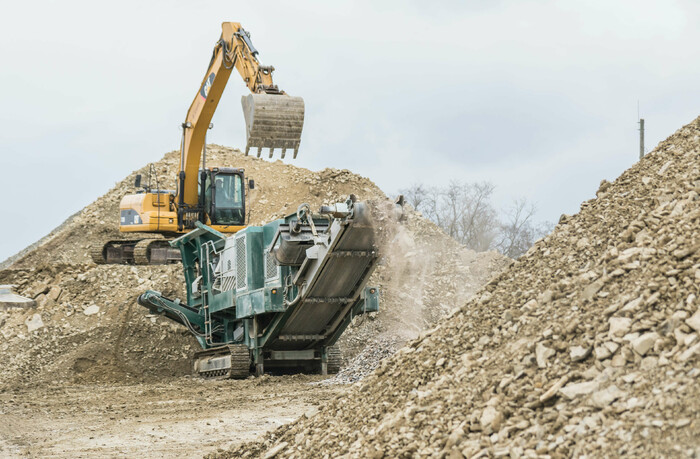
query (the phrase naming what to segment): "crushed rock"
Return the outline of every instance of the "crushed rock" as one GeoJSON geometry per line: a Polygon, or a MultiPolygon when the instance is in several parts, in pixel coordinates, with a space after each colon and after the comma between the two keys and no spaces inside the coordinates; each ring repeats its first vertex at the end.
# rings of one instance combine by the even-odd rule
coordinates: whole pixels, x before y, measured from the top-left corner
{"type": "Polygon", "coordinates": [[[390,337],[382,337],[374,339],[370,338],[366,345],[347,365],[343,366],[339,372],[331,378],[323,380],[318,384],[350,384],[358,381],[374,371],[384,359],[393,355],[405,342],[398,337],[394,336],[390,337]]]}
{"type": "Polygon", "coordinates": [[[25,320],[25,324],[27,327],[27,331],[30,333],[34,331],[38,330],[44,327],[44,323],[43,322],[40,314],[34,314],[25,320]]]}
{"type": "Polygon", "coordinates": [[[685,321],[698,315],[700,288],[700,117],[671,136],[612,183],[602,182],[596,198],[583,203],[577,216],[563,216],[554,231],[538,243],[458,310],[379,365],[375,372],[352,386],[347,393],[321,406],[318,413],[279,428],[258,441],[239,445],[214,457],[258,458],[273,449],[279,458],[318,457],[450,457],[698,457],[700,432],[700,341],[695,320],[685,321]]]}

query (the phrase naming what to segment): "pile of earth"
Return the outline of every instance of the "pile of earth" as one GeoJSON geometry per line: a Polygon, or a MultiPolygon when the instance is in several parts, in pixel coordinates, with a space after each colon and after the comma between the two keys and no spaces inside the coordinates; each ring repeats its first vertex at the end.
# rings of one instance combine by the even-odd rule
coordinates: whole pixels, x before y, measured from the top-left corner
{"type": "MultiPolygon", "coordinates": [[[[244,155],[240,151],[216,145],[207,145],[207,163],[209,167],[223,166],[244,168],[247,178],[255,180],[255,188],[248,193],[249,224],[254,225],[263,224],[296,211],[298,205],[307,201],[313,209],[327,202],[344,202],[351,192],[363,199],[385,198],[384,194],[374,183],[347,170],[327,169],[316,172],[283,163],[279,160],[272,162],[244,155]]],[[[138,191],[133,185],[137,174],[142,175],[144,184],[148,181],[149,169],[148,165],[131,174],[115,185],[112,189],[76,214],[42,240],[9,259],[13,268],[29,268],[38,266],[45,262],[79,264],[90,260],[88,249],[91,244],[111,238],[121,239],[125,236],[118,231],[119,203],[123,196],[138,191]]],[[[151,179],[152,188],[175,190],[175,179],[179,167],[180,151],[172,151],[152,165],[157,176],[151,179]]]]}
{"type": "Polygon", "coordinates": [[[612,456],[661,457],[698,457],[700,453],[700,392],[698,360],[700,351],[700,117],[670,137],[611,184],[603,180],[595,198],[583,203],[577,216],[563,216],[554,231],[490,283],[460,309],[381,364],[374,373],[352,386],[350,392],[325,404],[316,415],[279,428],[261,440],[220,454],[224,457],[450,457],[591,457],[612,456]]]}
{"type": "MultiPolygon", "coordinates": [[[[152,316],[134,301],[146,289],[159,290],[168,296],[184,298],[184,282],[180,265],[156,266],[94,265],[90,259],[89,246],[120,236],[118,232],[118,206],[122,196],[136,191],[133,185],[136,174],[148,175],[148,166],[131,174],[104,195],[73,216],[49,235],[5,262],[0,273],[0,284],[16,284],[16,292],[35,300],[36,308],[0,311],[0,351],[4,364],[0,369],[0,385],[103,382],[146,382],[191,374],[191,355],[199,346],[185,328],[159,316],[152,316]]],[[[370,282],[382,288],[382,304],[380,312],[358,318],[342,338],[340,345],[349,361],[369,346],[376,347],[387,340],[401,344],[457,306],[457,299],[474,292],[508,261],[496,253],[477,254],[458,245],[427,220],[408,208],[404,224],[398,226],[387,219],[381,221],[385,256],[370,282]]],[[[315,172],[277,161],[271,162],[244,155],[237,150],[210,144],[207,161],[210,166],[241,166],[257,184],[248,196],[251,224],[261,224],[294,212],[300,203],[308,202],[313,209],[325,203],[344,201],[349,194],[379,203],[388,200],[381,190],[369,180],[345,170],[326,169],[315,172]]],[[[179,152],[170,152],[153,165],[161,188],[173,188],[179,159],[179,152]]],[[[377,353],[375,358],[360,355],[351,370],[352,381],[376,367],[381,355],[377,353]]],[[[394,346],[380,354],[385,357],[399,346],[394,346]]]]}

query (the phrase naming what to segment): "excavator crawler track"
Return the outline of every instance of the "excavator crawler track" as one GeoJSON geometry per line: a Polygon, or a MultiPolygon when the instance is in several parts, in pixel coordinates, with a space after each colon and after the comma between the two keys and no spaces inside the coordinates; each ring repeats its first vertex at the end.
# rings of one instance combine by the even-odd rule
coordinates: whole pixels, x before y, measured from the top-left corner
{"type": "Polygon", "coordinates": [[[168,240],[160,239],[145,239],[138,242],[134,248],[134,263],[138,265],[165,264],[177,262],[180,258],[180,254],[178,250],[170,247],[168,240]]]}
{"type": "Polygon", "coordinates": [[[109,241],[101,245],[90,246],[90,255],[93,261],[97,264],[124,264],[149,265],[175,263],[180,262],[180,255],[179,250],[170,247],[168,239],[161,239],[149,238],[140,240],[115,240],[109,241]]]}
{"type": "Polygon", "coordinates": [[[135,240],[111,240],[99,245],[90,246],[90,254],[93,261],[97,264],[133,264],[133,247],[139,241],[135,240]]]}
{"type": "Polygon", "coordinates": [[[106,263],[103,253],[104,245],[91,245],[89,251],[90,249],[90,255],[94,263],[101,265],[106,263]]]}
{"type": "Polygon", "coordinates": [[[149,256],[149,245],[157,239],[145,239],[136,243],[133,253],[134,259],[134,263],[138,265],[146,265],[150,264],[148,254],[149,256]]]}
{"type": "Polygon", "coordinates": [[[194,372],[205,379],[242,379],[250,376],[250,369],[251,361],[250,352],[247,346],[243,344],[233,344],[209,349],[197,352],[194,357],[194,372]]]}

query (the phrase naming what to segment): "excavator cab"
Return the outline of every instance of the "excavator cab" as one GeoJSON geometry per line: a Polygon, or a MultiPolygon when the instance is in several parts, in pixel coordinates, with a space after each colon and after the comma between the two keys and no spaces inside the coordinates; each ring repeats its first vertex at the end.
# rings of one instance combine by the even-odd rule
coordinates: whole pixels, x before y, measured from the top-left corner
{"type": "Polygon", "coordinates": [[[214,168],[200,172],[200,192],[203,199],[203,211],[209,219],[211,225],[222,226],[241,226],[245,224],[245,203],[244,170],[236,168],[214,168]]]}

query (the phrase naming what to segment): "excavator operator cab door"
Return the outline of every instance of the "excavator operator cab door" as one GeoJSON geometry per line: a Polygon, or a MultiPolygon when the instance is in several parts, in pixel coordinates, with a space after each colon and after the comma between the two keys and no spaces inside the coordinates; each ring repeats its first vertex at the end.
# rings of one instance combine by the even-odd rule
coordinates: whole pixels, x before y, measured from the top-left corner
{"type": "Polygon", "coordinates": [[[245,225],[245,200],[244,177],[243,171],[239,169],[217,168],[206,171],[204,187],[204,203],[205,211],[213,225],[245,225]]]}

